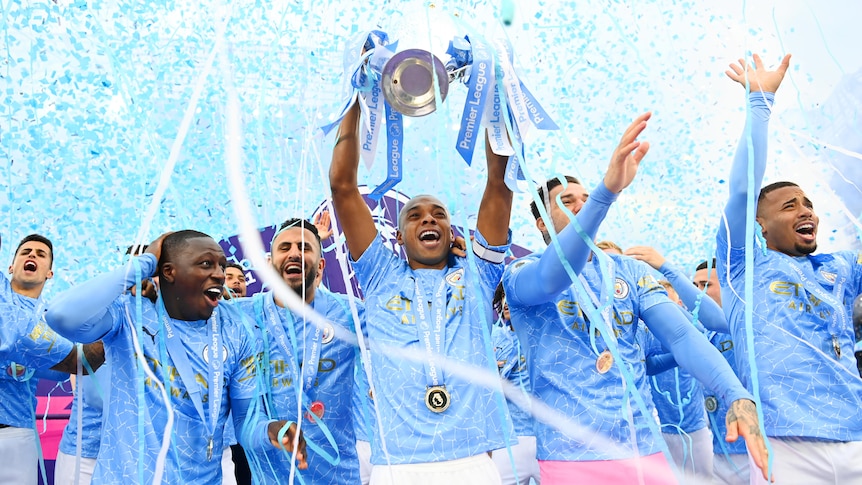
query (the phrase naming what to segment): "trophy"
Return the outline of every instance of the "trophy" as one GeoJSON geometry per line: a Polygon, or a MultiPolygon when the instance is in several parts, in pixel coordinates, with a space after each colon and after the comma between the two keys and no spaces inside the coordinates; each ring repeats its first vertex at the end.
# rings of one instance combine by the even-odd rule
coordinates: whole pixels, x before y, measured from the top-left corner
{"type": "Polygon", "coordinates": [[[394,109],[407,116],[420,117],[436,111],[434,83],[436,77],[441,98],[444,102],[448,93],[449,81],[449,75],[442,62],[430,52],[419,49],[409,49],[400,52],[391,57],[382,70],[381,85],[385,99],[394,109]]]}

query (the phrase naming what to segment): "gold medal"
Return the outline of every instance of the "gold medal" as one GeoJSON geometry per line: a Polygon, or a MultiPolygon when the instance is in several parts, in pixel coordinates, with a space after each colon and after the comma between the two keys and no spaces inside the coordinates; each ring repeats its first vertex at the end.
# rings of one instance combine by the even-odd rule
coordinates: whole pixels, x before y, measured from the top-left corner
{"type": "Polygon", "coordinates": [[[596,361],[596,369],[600,374],[604,374],[608,372],[611,368],[613,364],[614,360],[612,355],[609,350],[604,350],[598,357],[596,361]]]}
{"type": "Polygon", "coordinates": [[[713,396],[707,396],[705,399],[705,408],[707,412],[711,413],[715,412],[718,408],[718,404],[717,399],[713,396]]]}
{"type": "Polygon", "coordinates": [[[426,389],[425,398],[425,403],[429,410],[436,413],[441,413],[447,410],[450,404],[450,395],[444,386],[431,386],[426,389]]]}

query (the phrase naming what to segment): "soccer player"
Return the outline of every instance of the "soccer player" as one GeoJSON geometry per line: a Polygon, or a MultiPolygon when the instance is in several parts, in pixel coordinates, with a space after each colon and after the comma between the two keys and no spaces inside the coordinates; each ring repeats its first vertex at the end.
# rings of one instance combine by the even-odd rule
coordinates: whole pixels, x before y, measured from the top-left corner
{"type": "MultiPolygon", "coordinates": [[[[225,255],[217,243],[207,235],[190,229],[161,236],[148,247],[146,253],[113,270],[59,294],[46,313],[46,321],[60,333],[79,341],[104,340],[111,372],[110,402],[103,416],[102,441],[93,478],[94,483],[151,483],[161,469],[160,451],[164,439],[171,441],[162,465],[166,483],[217,483],[221,481],[222,431],[231,409],[239,438],[246,447],[257,450],[269,446],[293,449],[296,426],[292,423],[281,438],[278,432],[288,424],[283,421],[268,421],[256,408],[260,395],[257,384],[257,353],[251,329],[244,327],[240,313],[229,306],[219,306],[224,280],[225,255]],[[156,303],[124,293],[137,279],[159,274],[159,296],[156,303]],[[170,420],[174,420],[172,434],[162,435],[170,420]],[[169,402],[163,399],[162,382],[169,402]]],[[[296,457],[304,467],[304,443],[297,435],[296,457]]]]}
{"type": "MultiPolygon", "coordinates": [[[[47,280],[53,276],[53,246],[50,240],[40,235],[32,234],[20,240],[9,269],[10,279],[0,274],[0,316],[4,320],[0,325],[0,347],[6,348],[0,352],[0,433],[0,455],[18,466],[0,467],[0,483],[37,484],[37,468],[38,456],[34,415],[37,402],[36,393],[37,377],[64,380],[76,372],[78,354],[72,343],[56,334],[42,321],[43,303],[41,295],[47,280]]],[[[100,343],[84,346],[83,353],[95,369],[104,362],[104,352],[100,343]]]]}
{"type": "Polygon", "coordinates": [[[330,186],[334,208],[343,230],[354,270],[366,297],[366,317],[372,361],[374,397],[381,419],[382,437],[373,432],[371,484],[434,484],[458,482],[479,485],[500,483],[500,477],[487,452],[504,447],[502,424],[496,405],[496,391],[475,384],[441,366],[440,356],[497,373],[485,350],[490,344],[491,311],[490,300],[501,275],[504,257],[509,244],[508,226],[513,195],[504,182],[506,158],[495,155],[486,144],[488,176],[479,210],[473,244],[477,265],[469,268],[464,259],[448,257],[454,237],[449,213],[444,203],[432,195],[418,195],[405,204],[398,217],[397,243],[405,248],[407,263],[387,248],[357,187],[359,155],[359,106],[354,105],[341,122],[330,168],[330,186]],[[406,360],[387,348],[415,354],[420,361],[406,360]],[[388,453],[383,454],[382,441],[388,453]]]}
{"type": "MultiPolygon", "coordinates": [[[[301,429],[306,441],[322,447],[326,455],[310,449],[307,457],[308,469],[302,472],[303,481],[310,484],[355,484],[359,482],[359,464],[357,460],[352,415],[355,344],[343,338],[348,332],[353,334],[360,325],[355,325],[347,299],[318,285],[325,266],[317,227],[304,219],[292,218],[281,224],[271,244],[271,263],[286,284],[328,322],[322,327],[285,308],[285,304],[271,292],[260,293],[251,298],[235,300],[256,324],[264,346],[264,356],[268,356],[267,392],[268,414],[274,419],[303,420],[301,429]],[[297,417],[297,410],[301,401],[302,413],[297,417]]],[[[290,474],[291,458],[276,450],[267,450],[265,454],[257,454],[250,464],[263,483],[280,483],[290,474]]],[[[357,300],[361,318],[362,304],[357,300]]]]}
{"type": "Polygon", "coordinates": [[[645,483],[666,483],[674,480],[657,442],[648,427],[653,405],[637,395],[647,395],[642,351],[636,343],[637,323],[641,319],[683,366],[705,384],[726,394],[734,405],[728,416],[731,441],[742,434],[759,463],[765,467],[765,448],[758,430],[754,404],[727,364],[687,320],[678,305],[674,305],[643,263],[617,255],[594,254],[585,268],[589,252],[586,240],[591,240],[616,195],[632,182],[637,168],[650,145],[636,141],[648,121],[649,113],[639,117],[628,127],[614,153],[603,181],[590,196],[574,177],[552,179],[538,190],[550,220],[546,220],[535,201],[531,206],[539,230],[550,245],[554,231],[557,241],[544,253],[520,259],[508,267],[503,279],[514,328],[526,350],[534,396],[589,431],[588,435],[571,436],[543,422],[537,422],[537,446],[543,485],[554,485],[574,481],[620,483],[636,482],[642,472],[645,483]],[[578,297],[569,272],[581,275],[586,297],[578,297]],[[586,317],[584,308],[607,308],[586,317]],[[614,278],[613,284],[602,280],[604,271],[614,278]],[[579,224],[569,224],[575,213],[579,224]]]}
{"type": "MultiPolygon", "coordinates": [[[[753,55],[754,65],[741,59],[725,73],[748,91],[748,118],[732,166],[729,181],[729,197],[717,234],[717,269],[722,289],[722,302],[730,326],[740,379],[754,392],[759,392],[766,432],[773,451],[773,473],[777,483],[857,483],[862,474],[862,412],[862,384],[853,355],[854,338],[851,317],[852,300],[862,291],[862,254],[849,251],[815,255],[819,222],[812,202],[800,187],[790,182],[777,182],[761,187],[766,168],[768,124],[774,98],[788,68],[791,56],[786,55],[776,70],[767,70],[759,56],[753,55]],[[754,221],[748,218],[748,203],[754,204],[754,221]]],[[[759,481],[752,472],[752,483],[759,481]]]]}
{"type": "Polygon", "coordinates": [[[223,292],[224,299],[241,298],[246,296],[247,286],[246,278],[244,270],[242,266],[236,263],[228,263],[225,269],[225,286],[223,292]]]}
{"type": "MultiPolygon", "coordinates": [[[[509,413],[513,423],[517,443],[505,448],[492,451],[492,458],[499,471],[503,485],[530,485],[531,480],[539,485],[541,481],[536,453],[535,423],[531,415],[511,400],[507,399],[509,413]]],[[[492,302],[498,317],[492,330],[492,338],[498,368],[501,376],[520,389],[525,400],[529,399],[529,378],[527,372],[526,358],[511,323],[508,306],[501,282],[496,288],[492,302]]]]}
{"type": "MultiPolygon", "coordinates": [[[[713,434],[713,479],[716,483],[726,485],[746,485],[750,482],[749,461],[744,443],[740,441],[728,443],[723,438],[726,434],[725,420],[720,418],[725,415],[730,404],[710,390],[704,389],[705,406],[713,434]]],[[[718,276],[715,268],[716,260],[703,261],[696,268],[692,278],[695,285],[721,307],[721,291],[718,276]]],[[[734,355],[734,341],[728,330],[722,331],[710,331],[706,333],[711,343],[717,348],[728,363],[735,370],[737,365],[734,355]]]]}

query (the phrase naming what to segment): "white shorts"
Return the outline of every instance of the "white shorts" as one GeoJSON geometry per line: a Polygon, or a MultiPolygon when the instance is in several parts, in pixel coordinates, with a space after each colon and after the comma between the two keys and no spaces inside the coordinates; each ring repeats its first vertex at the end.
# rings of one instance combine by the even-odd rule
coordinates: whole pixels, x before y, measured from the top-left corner
{"type": "Polygon", "coordinates": [[[713,476],[713,452],[712,433],[710,429],[706,427],[686,435],[674,433],[662,433],[676,466],[685,477],[699,477],[703,480],[713,476]]]}
{"type": "Polygon", "coordinates": [[[537,485],[540,484],[540,474],[539,465],[536,456],[536,436],[519,436],[517,445],[511,446],[512,453],[516,467],[513,471],[512,462],[509,456],[508,450],[505,448],[493,451],[492,458],[500,474],[503,485],[529,485],[531,477],[537,485]]]}
{"type": "MultiPolygon", "coordinates": [[[[62,451],[58,451],[54,471],[54,485],[76,485],[75,472],[77,457],[63,453],[62,451]]],[[[81,457],[77,485],[90,485],[92,478],[96,462],[96,458],[91,458],[81,457]]]]}
{"type": "Polygon", "coordinates": [[[34,429],[9,427],[0,429],[0,456],[4,465],[0,467],[0,484],[31,485],[37,485],[38,455],[36,440],[36,433],[34,429]]]}
{"type": "Polygon", "coordinates": [[[360,478],[362,485],[369,485],[372,470],[373,466],[370,461],[371,453],[371,449],[370,442],[367,441],[357,440],[356,445],[357,454],[359,462],[360,478]]]}
{"type": "MultiPolygon", "coordinates": [[[[776,484],[785,485],[836,484],[862,484],[862,441],[852,442],[835,442],[819,441],[800,438],[780,438],[770,437],[769,440],[772,448],[773,460],[772,474],[776,484]]],[[[750,484],[755,485],[767,484],[758,468],[754,464],[753,459],[749,458],[750,466],[750,484]]]]}
{"type": "Polygon", "coordinates": [[[747,485],[750,483],[749,472],[749,458],[747,454],[731,454],[715,453],[713,460],[713,479],[716,484],[721,485],[747,485]]]}
{"type": "Polygon", "coordinates": [[[501,485],[501,479],[496,467],[486,452],[482,454],[466,458],[441,462],[397,465],[375,465],[371,471],[370,485],[501,485]]]}
{"type": "Polygon", "coordinates": [[[232,450],[230,446],[226,446],[223,452],[221,463],[223,477],[222,481],[222,485],[237,485],[237,482],[235,472],[235,465],[232,458],[232,450]]]}

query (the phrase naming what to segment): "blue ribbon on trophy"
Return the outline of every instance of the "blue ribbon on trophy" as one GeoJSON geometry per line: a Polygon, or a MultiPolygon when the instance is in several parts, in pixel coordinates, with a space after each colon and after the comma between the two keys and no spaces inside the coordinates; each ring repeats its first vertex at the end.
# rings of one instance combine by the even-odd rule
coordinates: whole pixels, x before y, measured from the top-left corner
{"type": "Polygon", "coordinates": [[[402,179],[403,149],[403,116],[420,117],[436,111],[436,92],[444,102],[451,83],[460,79],[468,88],[455,149],[469,166],[476,146],[482,139],[482,127],[488,128],[491,148],[497,154],[511,157],[506,172],[506,182],[513,190],[524,191],[518,184],[525,180],[521,165],[524,159],[523,139],[532,125],[543,130],[559,129],[517,75],[512,62],[512,46],[505,38],[489,43],[461,22],[461,26],[472,33],[468,36],[453,36],[446,51],[445,62],[427,50],[411,48],[397,51],[397,42],[391,42],[388,35],[381,31],[366,31],[350,40],[344,54],[345,81],[343,89],[344,106],[336,120],[321,128],[325,135],[339,124],[354,102],[359,102],[363,115],[360,150],[367,167],[371,168],[377,149],[377,141],[385,123],[387,138],[387,179],[369,195],[375,201],[402,179]]]}

